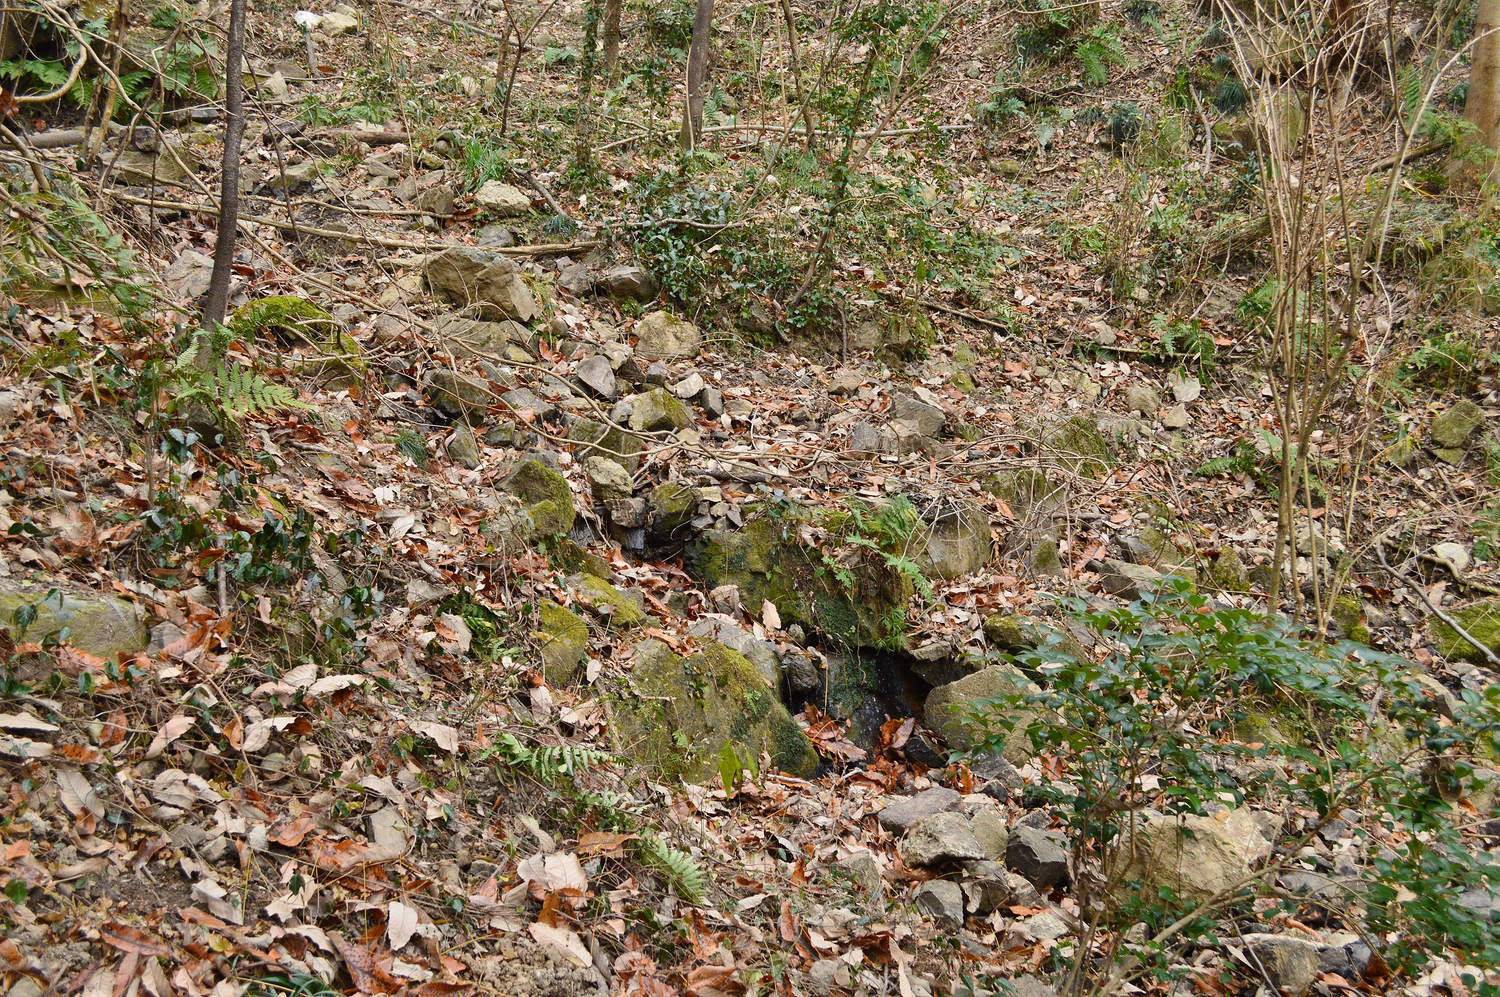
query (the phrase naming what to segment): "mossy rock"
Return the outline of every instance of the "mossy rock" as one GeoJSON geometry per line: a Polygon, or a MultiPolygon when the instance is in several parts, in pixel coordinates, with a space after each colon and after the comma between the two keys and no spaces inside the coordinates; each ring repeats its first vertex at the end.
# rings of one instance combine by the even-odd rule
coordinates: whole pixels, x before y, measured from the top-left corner
{"type": "Polygon", "coordinates": [[[690,486],[676,482],[669,482],[657,486],[648,497],[652,532],[659,537],[669,537],[676,531],[687,525],[696,515],[699,502],[696,490],[690,486]]]}
{"type": "Polygon", "coordinates": [[[826,636],[843,647],[898,647],[904,645],[905,608],[914,590],[911,580],[887,565],[883,557],[873,552],[853,564],[838,566],[853,583],[846,585],[819,550],[804,545],[799,538],[800,527],[807,523],[837,532],[839,511],[782,506],[752,507],[741,530],[707,530],[689,544],[686,553],[689,567],[709,590],[722,585],[738,585],[744,605],[759,606],[765,599],[775,604],[784,623],[795,622],[826,636]]]}
{"type": "Polygon", "coordinates": [[[329,313],[306,299],[293,296],[276,296],[245,304],[236,310],[229,324],[240,337],[250,340],[270,333],[286,343],[300,341],[314,343],[325,341],[337,332],[337,324],[329,313]]]}
{"type": "Polygon", "coordinates": [[[1048,480],[1044,471],[1036,468],[1025,468],[992,475],[982,480],[981,485],[985,491],[1004,500],[1018,517],[1035,507],[1050,509],[1060,505],[1057,487],[1048,480]]]}
{"type": "Polygon", "coordinates": [[[633,400],[629,420],[630,428],[636,432],[651,432],[680,431],[693,425],[695,421],[693,414],[683,403],[663,388],[658,387],[637,396],[633,400]]]}
{"type": "MultiPolygon", "coordinates": [[[[1493,598],[1480,601],[1460,610],[1448,610],[1450,614],[1461,627],[1495,653],[1500,654],[1500,599],[1493,598]]],[[[1481,651],[1459,635],[1454,629],[1441,621],[1435,620],[1432,625],[1432,633],[1440,653],[1449,661],[1462,660],[1482,665],[1487,664],[1487,660],[1481,651]]]]}
{"type": "Polygon", "coordinates": [[[1219,555],[1207,567],[1207,581],[1214,588],[1233,593],[1244,593],[1250,591],[1249,571],[1238,551],[1232,547],[1226,546],[1220,550],[1219,555]]]}
{"type": "Polygon", "coordinates": [[[574,458],[580,463],[590,456],[601,456],[615,461],[633,476],[638,470],[641,462],[642,443],[640,438],[620,428],[605,425],[595,421],[581,418],[570,427],[567,437],[575,443],[574,458]]]}
{"type": "Polygon", "coordinates": [[[499,485],[503,490],[518,497],[524,504],[533,524],[533,537],[566,535],[574,524],[574,510],[571,490],[566,479],[534,457],[522,461],[499,485]]]}
{"type": "Polygon", "coordinates": [[[649,619],[646,613],[626,596],[605,580],[587,574],[572,577],[569,581],[582,601],[595,613],[608,620],[612,627],[623,629],[633,628],[641,625],[649,619]]]}
{"type": "Polygon", "coordinates": [[[539,605],[539,629],[532,634],[539,642],[538,652],[543,664],[544,675],[551,686],[564,686],[571,682],[587,655],[589,631],[584,620],[564,607],[549,601],[539,605]]]}
{"type": "Polygon", "coordinates": [[[1109,469],[1110,453],[1107,440],[1095,421],[1085,416],[1079,415],[1041,435],[1039,449],[1044,458],[1060,467],[1087,477],[1100,478],[1109,469]]]}
{"type": "Polygon", "coordinates": [[[1361,644],[1368,645],[1371,638],[1370,630],[1364,621],[1364,608],[1360,598],[1356,595],[1346,593],[1336,599],[1331,611],[1331,618],[1341,631],[1348,639],[1361,644]]]}
{"type": "Polygon", "coordinates": [[[368,367],[368,361],[360,344],[347,333],[339,332],[317,345],[315,358],[305,359],[295,367],[297,373],[302,376],[312,377],[331,390],[347,388],[359,383],[368,367]]]}
{"type": "Polygon", "coordinates": [[[926,313],[914,307],[904,310],[883,312],[869,315],[849,328],[848,347],[851,352],[868,353],[878,358],[893,361],[912,361],[926,358],[929,349],[937,340],[936,328],[926,313]]]}
{"type": "Polygon", "coordinates": [[[66,642],[90,654],[113,661],[118,654],[135,654],[147,646],[147,633],[140,609],[133,603],[109,596],[37,591],[0,591],[0,624],[10,628],[13,640],[22,637],[16,614],[31,606],[35,616],[25,630],[25,640],[38,643],[66,632],[66,642]]]}
{"type": "Polygon", "coordinates": [[[611,570],[607,561],[602,557],[589,551],[574,541],[565,538],[560,540],[550,551],[548,559],[551,566],[566,575],[585,574],[607,581],[611,575],[611,570]]]}
{"type": "Polygon", "coordinates": [[[818,761],[814,747],[749,660],[716,642],[706,641],[698,653],[684,659],[654,638],[635,644],[631,689],[613,700],[614,732],[621,755],[641,760],[656,778],[679,777],[692,783],[716,779],[719,756],[726,742],[756,757],[767,752],[776,768],[805,778],[815,773],[818,761]]]}

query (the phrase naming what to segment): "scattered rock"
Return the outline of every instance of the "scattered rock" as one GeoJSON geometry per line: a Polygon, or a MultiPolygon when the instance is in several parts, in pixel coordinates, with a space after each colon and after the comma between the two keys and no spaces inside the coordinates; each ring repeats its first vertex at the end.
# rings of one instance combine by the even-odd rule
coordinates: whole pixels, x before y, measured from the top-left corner
{"type": "Polygon", "coordinates": [[[1167,381],[1174,398],[1179,403],[1185,404],[1195,401],[1201,396],[1202,388],[1200,379],[1195,375],[1173,370],[1168,374],[1167,381]]]}
{"type": "Polygon", "coordinates": [[[706,416],[711,419],[717,420],[725,413],[725,404],[722,392],[717,387],[707,386],[703,390],[698,399],[700,405],[706,416]]]}
{"type": "Polygon", "coordinates": [[[912,424],[922,436],[935,437],[941,433],[946,421],[946,414],[940,407],[902,393],[893,393],[889,413],[891,421],[903,421],[912,424]]]}
{"type": "MultiPolygon", "coordinates": [[[[939,733],[951,749],[969,750],[991,732],[974,723],[965,716],[962,710],[977,701],[1034,690],[1034,685],[1020,672],[1006,664],[995,664],[951,683],[936,687],[929,693],[924,706],[924,720],[929,728],[939,733]]],[[[1019,764],[1032,756],[1031,742],[1025,731],[1029,718],[1023,715],[1017,718],[1015,728],[1006,735],[1004,754],[1008,761],[1019,764]]]]}
{"type": "Polygon", "coordinates": [[[574,513],[571,489],[563,476],[545,465],[542,460],[532,456],[521,461],[498,485],[501,489],[520,498],[526,506],[533,525],[533,535],[539,537],[566,535],[573,525],[574,513]]]}
{"type": "Polygon", "coordinates": [[[597,397],[607,400],[613,399],[617,390],[616,376],[607,357],[601,354],[587,358],[577,365],[575,375],[582,384],[597,397]]]}
{"type": "Polygon", "coordinates": [[[867,420],[858,423],[851,429],[847,449],[851,455],[873,457],[879,454],[881,447],[880,436],[874,425],[867,420]]]}
{"type": "Polygon", "coordinates": [[[1190,424],[1190,417],[1184,404],[1179,403],[1168,409],[1161,417],[1162,424],[1169,429],[1182,429],[1190,424]]]}
{"type": "Polygon", "coordinates": [[[333,12],[323,15],[318,25],[318,29],[331,37],[347,34],[353,34],[359,29],[360,19],[358,11],[348,5],[340,4],[333,12]]]}
{"type": "Polygon", "coordinates": [[[897,800],[880,810],[877,815],[880,825],[889,832],[899,835],[909,831],[925,818],[944,812],[957,809],[962,799],[956,791],[943,787],[934,787],[915,795],[897,800]]]}
{"type": "Polygon", "coordinates": [[[1104,561],[1090,561],[1088,567],[1099,575],[1101,584],[1109,594],[1133,601],[1142,598],[1142,592],[1149,593],[1157,589],[1165,576],[1154,568],[1143,564],[1134,564],[1124,560],[1108,559],[1104,561]]]}
{"type": "Polygon", "coordinates": [[[636,355],[648,361],[675,361],[697,356],[703,341],[702,332],[692,323],[678,318],[663,311],[653,311],[642,317],[636,324],[634,331],[637,338],[636,355]]]}
{"type": "Polygon", "coordinates": [[[611,268],[598,276],[595,282],[598,289],[614,300],[633,300],[643,302],[649,301],[656,296],[658,289],[657,281],[644,268],[633,265],[625,265],[611,268]]]}
{"type": "Polygon", "coordinates": [[[637,432],[680,431],[694,424],[695,420],[690,410],[664,388],[655,388],[635,397],[629,419],[630,428],[637,432]]]}
{"type": "Polygon", "coordinates": [[[670,386],[671,392],[679,398],[685,401],[690,401],[698,397],[705,388],[705,382],[702,376],[694,370],[676,384],[670,386]]]}
{"type": "Polygon", "coordinates": [[[460,306],[474,308],[482,318],[501,318],[529,322],[541,313],[540,307],[522,279],[516,265],[507,258],[469,247],[452,247],[428,258],[423,269],[425,279],[435,295],[460,306]]]}
{"type": "Polygon", "coordinates": [[[849,965],[840,959],[829,958],[816,961],[808,971],[808,984],[813,993],[819,997],[829,997],[837,989],[841,991],[849,989],[852,979],[849,965]]]}
{"type": "Polygon", "coordinates": [[[628,498],[633,492],[633,482],[630,474],[616,461],[600,456],[585,457],[584,465],[595,497],[601,500],[616,498],[628,498]]]}
{"type": "Polygon", "coordinates": [[[1245,948],[1245,954],[1253,969],[1263,970],[1267,979],[1286,996],[1297,997],[1306,992],[1318,976],[1322,946],[1310,940],[1291,936],[1262,933],[1244,934],[1240,940],[1245,948]]]}
{"type": "Polygon", "coordinates": [[[908,866],[937,866],[942,864],[987,858],[985,851],[974,834],[969,822],[961,813],[948,811],[935,814],[920,820],[900,843],[899,850],[903,862],[908,866]]]}
{"type": "Polygon", "coordinates": [[[1431,424],[1430,435],[1435,446],[1444,449],[1459,450],[1465,446],[1470,436],[1484,424],[1485,418],[1483,410],[1471,400],[1465,399],[1458,402],[1435,418],[1431,424]]]}
{"type": "Polygon", "coordinates": [[[114,662],[119,654],[134,654],[147,647],[148,635],[141,610],[133,603],[117,598],[89,593],[69,593],[45,589],[0,592],[0,624],[10,627],[14,638],[19,641],[24,630],[25,640],[39,644],[68,628],[67,642],[83,651],[114,662]],[[17,621],[17,613],[27,607],[34,609],[34,620],[23,629],[17,621]]]}
{"type": "Polygon", "coordinates": [[[481,422],[490,403],[496,399],[486,383],[478,379],[447,369],[436,369],[428,372],[424,377],[423,384],[429,403],[455,419],[462,419],[474,424],[481,422]]]}
{"type": "Polygon", "coordinates": [[[840,861],[838,868],[853,881],[871,893],[878,893],[882,887],[882,877],[880,865],[872,852],[864,848],[856,848],[840,861]]]}
{"type": "Polygon", "coordinates": [[[484,183],[474,195],[476,206],[483,212],[500,217],[512,217],[528,214],[531,210],[531,201],[528,195],[514,186],[495,180],[491,180],[484,183]]]}
{"type": "Polygon", "coordinates": [[[1462,575],[1468,568],[1471,562],[1471,556],[1467,548],[1460,544],[1452,542],[1443,542],[1435,545],[1432,549],[1432,555],[1450,566],[1455,574],[1462,575]]]}
{"type": "Polygon", "coordinates": [[[1153,889],[1168,888],[1187,903],[1199,902],[1242,881],[1250,872],[1252,865],[1268,857],[1271,850],[1250,811],[1238,809],[1211,816],[1183,815],[1160,815],[1143,819],[1134,836],[1133,850],[1122,872],[1123,879],[1145,882],[1153,889]]]}
{"type": "Polygon", "coordinates": [[[534,635],[539,642],[538,651],[543,663],[544,675],[549,685],[560,687],[570,684],[587,655],[589,634],[588,627],[584,620],[569,610],[553,602],[543,601],[539,607],[539,629],[534,635]]]}
{"type": "Polygon", "coordinates": [[[918,890],[914,899],[918,910],[935,923],[941,930],[956,931],[964,925],[964,897],[960,885],[946,880],[934,880],[924,883],[918,890]]]}
{"type": "Polygon", "coordinates": [[[1155,389],[1147,385],[1134,384],[1127,389],[1125,401],[1127,409],[1147,417],[1155,415],[1161,406],[1161,398],[1155,389]]]}
{"type": "Polygon", "coordinates": [[[914,559],[925,575],[946,580],[957,579],[976,571],[990,560],[992,553],[989,518],[982,508],[971,500],[961,499],[935,517],[934,521],[919,531],[916,542],[919,546],[914,559]]]}
{"type": "Polygon", "coordinates": [[[162,275],[180,298],[198,298],[208,291],[214,261],[210,256],[191,249],[184,249],[162,275]]]}
{"type": "Polygon", "coordinates": [[[1004,861],[1007,854],[1009,833],[1003,815],[996,809],[990,806],[982,806],[970,817],[970,824],[973,834],[983,850],[985,859],[997,862],[1004,861]]]}
{"type": "Polygon", "coordinates": [[[1066,882],[1069,876],[1068,853],[1061,835],[1019,824],[1010,835],[1007,843],[1006,862],[1009,867],[1023,876],[1039,890],[1045,891],[1056,885],[1066,882]]]}
{"type": "Polygon", "coordinates": [[[516,238],[513,230],[508,227],[497,224],[484,225],[479,231],[476,240],[479,246],[485,248],[508,248],[516,245],[516,238]]]}
{"type": "Polygon", "coordinates": [[[448,455],[454,462],[467,469],[471,470],[478,467],[481,459],[481,453],[478,441],[467,423],[461,421],[455,424],[454,433],[447,446],[448,455]]]}

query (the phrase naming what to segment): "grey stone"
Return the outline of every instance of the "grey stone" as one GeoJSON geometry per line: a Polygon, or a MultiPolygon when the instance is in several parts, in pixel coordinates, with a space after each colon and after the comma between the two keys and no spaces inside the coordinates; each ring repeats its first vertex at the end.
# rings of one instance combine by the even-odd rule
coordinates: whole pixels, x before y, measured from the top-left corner
{"type": "Polygon", "coordinates": [[[649,361],[670,361],[686,359],[698,354],[703,341],[702,332],[692,323],[678,318],[663,311],[654,311],[642,317],[636,324],[634,331],[637,338],[636,355],[649,361]]]}
{"type": "Polygon", "coordinates": [[[1168,384],[1176,401],[1185,404],[1196,400],[1201,396],[1202,388],[1200,379],[1195,375],[1174,371],[1167,376],[1168,384]]]}
{"type": "Polygon", "coordinates": [[[487,384],[481,380],[446,369],[430,370],[424,378],[424,391],[430,404],[454,418],[462,418],[473,424],[481,421],[489,405],[494,398],[487,384]]]}
{"type": "Polygon", "coordinates": [[[1297,997],[1307,991],[1317,977],[1322,946],[1308,939],[1267,933],[1251,933],[1241,938],[1252,965],[1264,971],[1269,982],[1289,997],[1297,997]]]}
{"type": "Polygon", "coordinates": [[[462,306],[475,308],[482,318],[506,318],[528,323],[542,313],[540,307],[522,279],[516,265],[507,258],[472,247],[451,247],[428,258],[424,266],[424,276],[433,293],[440,298],[462,306]]]}
{"type": "Polygon", "coordinates": [[[752,663],[773,689],[779,687],[781,675],[781,660],[774,644],[757,638],[728,617],[709,615],[693,622],[688,629],[694,637],[716,641],[740,654],[752,663]]]}
{"type": "Polygon", "coordinates": [[[1057,991],[1034,976],[1028,974],[1013,978],[1012,983],[1013,997],[1058,997],[1057,991]]]}
{"type": "Polygon", "coordinates": [[[612,267],[599,275],[596,281],[597,287],[611,298],[617,300],[649,301],[656,296],[658,289],[657,283],[650,273],[641,267],[633,265],[612,267]]]}
{"type": "Polygon", "coordinates": [[[958,579],[977,570],[990,560],[992,550],[988,515],[978,505],[967,499],[961,499],[936,516],[934,522],[920,530],[917,539],[917,552],[914,559],[925,575],[946,580],[958,579]]]}
{"type": "Polygon", "coordinates": [[[585,468],[595,497],[601,500],[613,498],[628,498],[633,492],[633,482],[630,474],[616,461],[600,456],[590,456],[585,459],[585,468]]]}
{"type": "Polygon", "coordinates": [[[510,346],[516,345],[529,350],[535,339],[526,327],[513,320],[485,321],[470,319],[444,312],[433,318],[431,323],[440,341],[442,351],[458,357],[472,357],[486,355],[504,355],[510,346]]]}
{"type": "Polygon", "coordinates": [[[1114,559],[1089,562],[1089,567],[1099,574],[1101,584],[1107,593],[1129,600],[1139,600],[1143,593],[1151,593],[1158,588],[1164,577],[1160,572],[1150,566],[1114,559]]]}
{"type": "Polygon", "coordinates": [[[658,361],[649,363],[644,375],[644,383],[655,386],[665,387],[670,377],[670,370],[666,364],[658,361]]]}
{"type": "Polygon", "coordinates": [[[628,529],[636,529],[646,526],[650,521],[650,511],[646,499],[642,497],[630,498],[605,498],[604,503],[610,514],[611,521],[618,526],[628,529]]]}
{"type": "Polygon", "coordinates": [[[924,818],[958,808],[962,798],[956,791],[943,787],[934,787],[915,795],[901,799],[878,811],[877,818],[881,826],[894,834],[905,834],[924,818]]]}
{"type": "Polygon", "coordinates": [[[909,423],[923,436],[934,437],[940,434],[946,421],[946,415],[941,408],[902,393],[893,393],[889,414],[892,421],[901,421],[909,423]]]}
{"type": "Polygon", "coordinates": [[[595,287],[595,279],[593,273],[586,264],[576,263],[564,267],[560,270],[555,280],[556,285],[562,288],[575,296],[580,297],[592,293],[595,287]]]}
{"type": "Polygon", "coordinates": [[[1485,415],[1482,409],[1471,400],[1463,399],[1433,419],[1430,433],[1433,442],[1438,448],[1459,450],[1465,446],[1470,436],[1485,423],[1485,415]]]}
{"type": "Polygon", "coordinates": [[[916,893],[915,902],[919,911],[931,920],[942,930],[954,931],[962,927],[964,920],[964,897],[960,885],[946,880],[933,880],[923,884],[916,893]]]}
{"type": "Polygon", "coordinates": [[[472,470],[480,465],[481,453],[478,442],[469,426],[463,422],[456,423],[454,434],[447,447],[447,452],[453,461],[463,467],[472,470]]]}
{"type": "Polygon", "coordinates": [[[830,997],[836,988],[843,990],[847,989],[852,981],[852,977],[849,965],[839,959],[828,958],[819,960],[813,963],[808,972],[808,985],[812,992],[819,997],[830,997]]]}
{"type": "Polygon", "coordinates": [[[1370,962],[1373,954],[1371,949],[1357,936],[1330,936],[1326,945],[1322,947],[1318,955],[1318,969],[1320,973],[1335,973],[1352,982],[1361,976],[1370,962]]]}
{"type": "Polygon", "coordinates": [[[197,298],[207,292],[213,267],[213,261],[210,256],[191,249],[185,249],[167,269],[162,276],[180,298],[197,298]]]}
{"type": "Polygon", "coordinates": [[[575,370],[575,375],[582,384],[598,397],[607,400],[613,399],[617,390],[617,380],[608,358],[601,354],[590,357],[579,363],[575,370]]]}
{"type": "Polygon", "coordinates": [[[866,420],[856,424],[851,430],[848,445],[846,449],[851,454],[870,457],[876,456],[880,452],[881,446],[880,436],[873,424],[866,420]]]}
{"type": "Polygon", "coordinates": [[[1160,815],[1144,818],[1131,839],[1131,848],[1120,869],[1121,881],[1142,881],[1152,890],[1169,889],[1187,903],[1201,902],[1244,881],[1253,866],[1270,856],[1271,848],[1251,811],[1238,809],[1210,816],[1184,815],[1160,815]]]}
{"type": "Polygon", "coordinates": [[[936,866],[948,863],[987,858],[984,848],[974,834],[969,822],[961,813],[949,811],[935,814],[920,820],[901,842],[898,849],[904,863],[908,866],[936,866]]]}
{"type": "Polygon", "coordinates": [[[1006,872],[995,863],[985,861],[966,864],[966,872],[969,877],[963,882],[967,912],[981,916],[986,916],[1000,907],[1012,903],[1015,895],[1007,880],[1006,872]]]}
{"type": "Polygon", "coordinates": [[[782,659],[782,667],[791,689],[795,692],[806,693],[818,688],[821,680],[821,672],[811,656],[801,651],[790,651],[782,659]]]}
{"type": "Polygon", "coordinates": [[[988,806],[983,806],[976,810],[970,818],[970,825],[973,833],[983,850],[985,859],[1000,862],[1006,858],[1009,834],[1004,817],[998,810],[988,806]]]}
{"type": "Polygon", "coordinates": [[[443,183],[422,191],[416,198],[416,209],[441,217],[451,217],[454,213],[454,205],[455,195],[451,186],[443,183]]]}
{"type": "Polygon", "coordinates": [[[839,869],[853,881],[869,892],[876,893],[882,889],[882,877],[879,863],[868,849],[860,848],[854,850],[839,863],[839,869]]]}
{"type": "Polygon", "coordinates": [[[718,388],[711,386],[706,386],[698,398],[698,402],[704,413],[710,419],[717,420],[724,414],[725,408],[723,394],[718,388]]]}
{"type": "MultiPolygon", "coordinates": [[[[1035,686],[1022,673],[1008,665],[997,663],[954,682],[936,687],[929,693],[924,705],[924,721],[929,728],[939,733],[951,749],[970,750],[990,731],[975,724],[966,717],[963,709],[977,701],[1033,691],[1035,686]]],[[[1015,728],[1007,734],[1003,754],[1012,763],[1023,763],[1032,756],[1030,739],[1024,731],[1030,718],[1024,715],[1017,717],[1015,728]]]]}
{"type": "Polygon", "coordinates": [[[1050,912],[1043,912],[1032,917],[1024,922],[1027,932],[1036,941],[1052,941],[1067,935],[1070,929],[1065,921],[1057,915],[1050,912]]]}
{"type": "Polygon", "coordinates": [[[1011,832],[1007,845],[1006,860],[1008,866],[1022,875],[1038,889],[1044,891],[1068,880],[1068,854],[1060,835],[1021,825],[1011,832]]]}
{"type": "Polygon", "coordinates": [[[1178,403],[1162,414],[1161,419],[1163,425],[1169,429],[1184,429],[1190,424],[1191,420],[1185,405],[1178,403]]]}
{"type": "Polygon", "coordinates": [[[695,421],[691,412],[676,398],[663,388],[654,388],[635,397],[629,416],[630,429],[637,432],[678,431],[692,425],[695,421]]]}
{"type": "Polygon", "coordinates": [[[492,248],[507,248],[516,245],[516,238],[513,230],[505,226],[497,224],[492,224],[481,227],[476,240],[479,247],[492,248]]]}
{"type": "Polygon", "coordinates": [[[1128,410],[1139,413],[1144,416],[1154,416],[1161,406],[1161,397],[1154,388],[1145,385],[1135,384],[1128,388],[1126,394],[1126,406],[1128,410]]]}
{"type": "Polygon", "coordinates": [[[672,393],[684,401],[690,401],[698,397],[705,388],[703,376],[694,370],[676,384],[669,387],[672,393]]]}
{"type": "Polygon", "coordinates": [[[518,413],[530,411],[539,419],[549,419],[556,414],[557,409],[554,404],[540,397],[529,388],[521,387],[505,392],[500,396],[508,411],[518,413]]]}
{"type": "Polygon", "coordinates": [[[482,211],[501,217],[512,217],[528,214],[531,210],[531,202],[529,196],[514,186],[495,180],[490,180],[483,184],[474,195],[476,205],[482,211]]]}

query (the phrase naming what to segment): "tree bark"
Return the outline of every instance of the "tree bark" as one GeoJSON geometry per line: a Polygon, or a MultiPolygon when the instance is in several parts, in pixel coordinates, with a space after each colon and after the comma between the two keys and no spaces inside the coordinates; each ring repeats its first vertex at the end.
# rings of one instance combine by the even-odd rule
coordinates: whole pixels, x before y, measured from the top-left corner
{"type": "Polygon", "coordinates": [[[623,0],[607,0],[605,9],[602,62],[601,68],[603,77],[607,85],[614,79],[619,54],[623,0]]]}
{"type": "Polygon", "coordinates": [[[794,94],[800,108],[806,131],[806,147],[811,149],[816,137],[816,131],[807,100],[803,89],[799,53],[799,46],[794,14],[789,0],[781,0],[781,7],[786,23],[790,53],[790,65],[792,70],[794,85],[794,94]]]}
{"type": "Polygon", "coordinates": [[[1476,39],[1472,49],[1468,97],[1465,106],[1465,118],[1476,127],[1486,147],[1492,152],[1500,152],[1500,0],[1478,0],[1474,30],[1476,39]]]}
{"type": "Polygon", "coordinates": [[[242,67],[244,45],[246,0],[231,0],[226,61],[226,119],[217,240],[209,290],[202,317],[203,327],[210,331],[223,322],[227,307],[237,233],[241,142],[245,128],[242,67]]]}
{"type": "Polygon", "coordinates": [[[714,0],[697,0],[688,55],[687,76],[687,105],[684,114],[679,144],[685,149],[696,148],[701,133],[705,90],[708,73],[708,51],[713,18],[714,0]]]}

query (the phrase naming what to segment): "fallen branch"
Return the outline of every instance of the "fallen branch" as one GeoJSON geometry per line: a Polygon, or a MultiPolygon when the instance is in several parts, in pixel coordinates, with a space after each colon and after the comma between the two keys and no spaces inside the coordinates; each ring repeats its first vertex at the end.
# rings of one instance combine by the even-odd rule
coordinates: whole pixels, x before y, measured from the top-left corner
{"type": "Polygon", "coordinates": [[[1451,144],[1451,140],[1438,140],[1410,150],[1402,154],[1395,154],[1373,164],[1366,170],[1367,175],[1387,170],[1398,165],[1398,161],[1402,165],[1447,149],[1451,144]]]}
{"type": "Polygon", "coordinates": [[[1013,328],[1008,325],[967,310],[960,309],[945,305],[933,300],[925,299],[918,299],[918,303],[924,307],[961,318],[1002,332],[1013,333],[1013,328]]]}
{"type": "Polygon", "coordinates": [[[313,133],[312,138],[350,138],[373,146],[406,143],[412,141],[412,133],[404,131],[396,132],[341,128],[329,128],[313,133]]]}
{"type": "MultiPolygon", "coordinates": [[[[317,228],[262,216],[241,214],[241,223],[263,224],[285,231],[293,231],[299,234],[357,242],[389,248],[431,251],[447,248],[450,244],[421,242],[331,229],[317,228]]],[[[486,247],[489,251],[508,256],[531,256],[571,254],[595,247],[598,241],[589,240],[573,243],[555,243],[505,247],[486,247]]],[[[107,195],[122,202],[209,215],[217,215],[218,209],[214,204],[201,204],[144,198],[110,190],[107,195]]]]}

